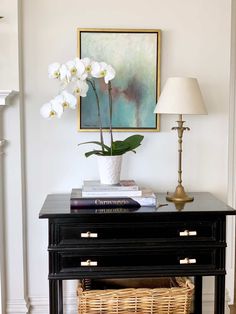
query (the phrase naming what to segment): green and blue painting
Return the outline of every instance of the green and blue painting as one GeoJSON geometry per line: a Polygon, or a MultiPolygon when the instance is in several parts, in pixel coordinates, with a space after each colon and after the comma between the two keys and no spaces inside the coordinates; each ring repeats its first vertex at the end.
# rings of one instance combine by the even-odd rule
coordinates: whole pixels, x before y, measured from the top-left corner
{"type": "MultiPolygon", "coordinates": [[[[81,32],[80,39],[80,54],[81,58],[88,57],[99,62],[103,61],[112,66],[116,72],[115,78],[111,81],[112,85],[113,111],[112,125],[114,129],[156,129],[157,125],[156,116],[153,112],[157,101],[157,96],[158,76],[157,72],[158,64],[158,40],[157,33],[109,32],[81,32]]],[[[99,127],[96,100],[92,89],[90,88],[86,98],[81,98],[80,109],[80,125],[81,129],[93,129],[99,127]]],[[[100,99],[102,122],[104,128],[109,128],[109,119],[108,96],[107,87],[103,80],[96,80],[98,94],[100,99]]]]}

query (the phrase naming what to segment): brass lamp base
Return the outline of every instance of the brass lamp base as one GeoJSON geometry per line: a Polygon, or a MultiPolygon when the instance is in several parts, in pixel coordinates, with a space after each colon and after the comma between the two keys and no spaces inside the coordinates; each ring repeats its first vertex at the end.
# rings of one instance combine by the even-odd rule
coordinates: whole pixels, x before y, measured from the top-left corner
{"type": "Polygon", "coordinates": [[[181,184],[177,186],[175,191],[174,194],[168,195],[167,194],[166,199],[167,201],[176,202],[182,202],[182,203],[186,202],[190,202],[194,200],[194,197],[191,197],[187,195],[185,191],[183,186],[181,184]]]}

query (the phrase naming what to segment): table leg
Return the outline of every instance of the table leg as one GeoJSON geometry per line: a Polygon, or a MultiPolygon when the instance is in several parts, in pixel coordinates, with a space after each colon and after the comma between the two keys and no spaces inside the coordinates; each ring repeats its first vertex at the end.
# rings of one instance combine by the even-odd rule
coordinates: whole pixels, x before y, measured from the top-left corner
{"type": "Polygon", "coordinates": [[[58,314],[63,314],[63,281],[61,280],[57,280],[57,294],[58,310],[58,314]]]}
{"type": "Polygon", "coordinates": [[[202,276],[195,276],[195,292],[194,309],[194,313],[197,314],[202,314],[202,276]]]}
{"type": "Polygon", "coordinates": [[[225,312],[225,275],[217,275],[219,276],[215,276],[215,299],[214,306],[215,304],[214,310],[214,314],[224,314],[225,312]]]}
{"type": "Polygon", "coordinates": [[[63,314],[63,291],[62,280],[51,280],[50,278],[49,283],[49,313],[52,314],[63,314]]]}
{"type": "Polygon", "coordinates": [[[50,314],[57,313],[57,307],[55,302],[56,300],[55,293],[56,295],[56,290],[55,285],[56,281],[54,280],[49,280],[49,312],[50,314]]]}

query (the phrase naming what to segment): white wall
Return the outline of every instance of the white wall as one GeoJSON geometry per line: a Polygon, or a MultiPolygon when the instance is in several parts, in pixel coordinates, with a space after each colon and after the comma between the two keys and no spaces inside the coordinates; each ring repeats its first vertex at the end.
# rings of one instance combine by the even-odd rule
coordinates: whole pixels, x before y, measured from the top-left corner
{"type": "MultiPolygon", "coordinates": [[[[47,78],[47,65],[55,61],[64,62],[76,55],[76,28],[162,28],[161,71],[162,87],[168,76],[192,76],[198,78],[209,114],[205,116],[186,117],[190,132],[186,133],[184,141],[184,185],[188,191],[209,191],[223,200],[227,198],[227,144],[229,92],[231,0],[150,0],[142,2],[122,0],[118,1],[106,0],[101,1],[61,0],[42,1],[23,0],[23,43],[24,109],[25,145],[26,155],[27,234],[28,294],[35,306],[35,314],[38,308],[43,308],[48,293],[47,270],[47,222],[38,220],[38,214],[46,194],[54,192],[70,192],[72,187],[79,187],[84,179],[92,179],[98,177],[95,158],[85,159],[83,153],[87,148],[78,149],[77,142],[98,139],[98,133],[77,133],[77,117],[74,111],[66,113],[61,120],[47,121],[40,117],[39,112],[40,106],[55,95],[58,90],[56,84],[47,78]]],[[[163,116],[161,120],[161,133],[146,133],[144,142],[136,155],[126,154],[122,171],[126,178],[134,178],[138,183],[150,186],[158,191],[169,191],[175,187],[177,178],[177,136],[169,130],[175,123],[176,117],[163,116]]],[[[14,269],[13,255],[9,255],[10,263],[9,276],[10,298],[14,298],[14,283],[15,277],[10,275],[14,269]]],[[[5,125],[5,132],[12,140],[9,151],[14,144],[14,130],[19,128],[10,124],[5,125]]],[[[7,164],[6,183],[8,190],[12,189],[11,183],[10,164],[7,164]]],[[[5,71],[8,81],[1,80],[9,89],[12,81],[11,72],[5,71]]],[[[17,117],[18,113],[12,110],[7,117],[8,121],[17,117]]],[[[116,138],[123,138],[128,134],[116,133],[116,138]]],[[[7,211],[13,210],[13,204],[8,204],[7,211]]]]}

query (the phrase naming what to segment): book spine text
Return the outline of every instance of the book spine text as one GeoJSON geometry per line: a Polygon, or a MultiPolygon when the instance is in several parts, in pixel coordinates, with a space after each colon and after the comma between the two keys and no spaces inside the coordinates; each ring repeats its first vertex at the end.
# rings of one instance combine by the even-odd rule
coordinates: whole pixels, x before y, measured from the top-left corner
{"type": "Polygon", "coordinates": [[[71,209],[83,209],[92,208],[90,209],[99,208],[117,208],[115,207],[124,208],[128,208],[130,207],[135,208],[139,208],[140,204],[136,201],[131,198],[127,197],[123,198],[76,198],[72,198],[70,202],[71,206],[71,209]]]}

